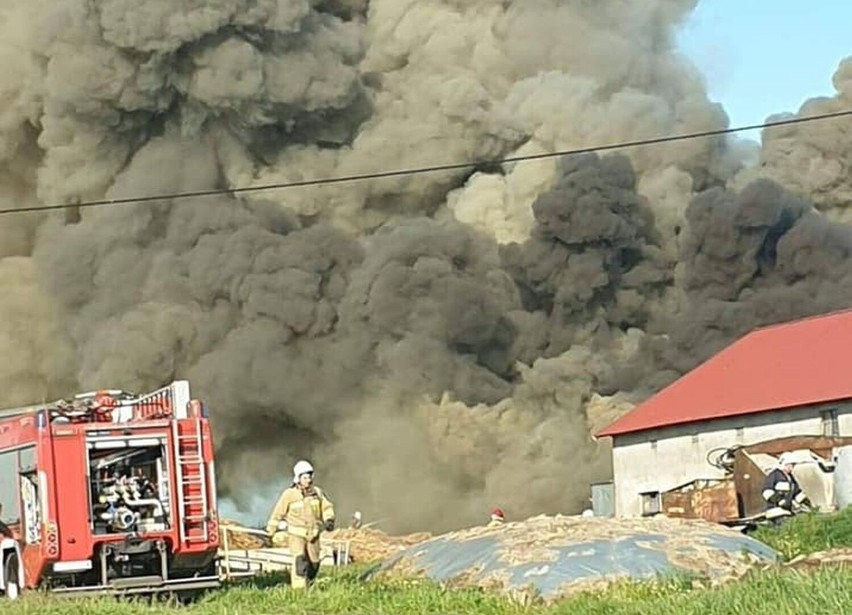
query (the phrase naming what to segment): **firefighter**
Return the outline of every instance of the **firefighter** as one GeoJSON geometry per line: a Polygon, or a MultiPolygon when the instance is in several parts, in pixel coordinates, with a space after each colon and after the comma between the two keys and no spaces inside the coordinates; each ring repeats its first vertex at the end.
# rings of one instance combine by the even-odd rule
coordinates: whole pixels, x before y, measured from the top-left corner
{"type": "Polygon", "coordinates": [[[505,521],[505,517],[503,512],[501,508],[497,507],[490,512],[490,519],[486,527],[495,527],[503,525],[505,521]]]}
{"type": "Polygon", "coordinates": [[[267,532],[272,535],[273,544],[280,545],[286,540],[293,562],[291,566],[291,587],[296,588],[305,588],[314,580],[319,570],[320,556],[320,546],[319,539],[322,531],[333,531],[335,523],[335,514],[333,504],[323,491],[313,484],[314,468],[308,461],[301,460],[296,463],[293,469],[293,484],[282,493],[267,524],[267,532]]]}
{"type": "Polygon", "coordinates": [[[785,452],[779,457],[778,466],[769,473],[764,481],[762,495],[766,503],[766,517],[776,523],[780,523],[782,519],[796,513],[801,509],[810,508],[811,504],[809,500],[801,489],[793,474],[794,461],[791,453],[785,452]]]}

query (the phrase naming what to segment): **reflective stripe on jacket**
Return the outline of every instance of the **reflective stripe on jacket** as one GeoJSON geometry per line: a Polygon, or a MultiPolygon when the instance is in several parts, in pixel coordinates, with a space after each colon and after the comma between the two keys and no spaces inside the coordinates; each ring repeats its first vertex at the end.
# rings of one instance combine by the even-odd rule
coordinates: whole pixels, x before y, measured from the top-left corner
{"type": "Polygon", "coordinates": [[[776,468],[769,473],[763,485],[762,495],[767,504],[767,509],[778,507],[788,510],[793,509],[793,502],[799,503],[805,498],[798,483],[792,474],[788,475],[784,473],[781,469],[776,468]]]}

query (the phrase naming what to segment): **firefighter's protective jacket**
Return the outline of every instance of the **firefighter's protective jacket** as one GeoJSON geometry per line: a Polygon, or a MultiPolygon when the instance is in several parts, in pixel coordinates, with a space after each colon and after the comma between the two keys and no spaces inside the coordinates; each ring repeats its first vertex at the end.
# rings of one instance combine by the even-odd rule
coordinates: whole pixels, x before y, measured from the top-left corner
{"type": "Polygon", "coordinates": [[[335,514],[332,502],[319,487],[311,486],[304,490],[294,484],[282,493],[271,515],[267,525],[267,533],[272,535],[282,530],[282,522],[286,522],[286,532],[290,534],[310,541],[318,537],[327,521],[334,520],[335,514]]]}
{"type": "Polygon", "coordinates": [[[788,511],[792,511],[795,505],[801,505],[807,500],[798,483],[792,474],[788,475],[781,470],[777,468],[768,474],[763,486],[762,496],[767,503],[767,510],[775,508],[780,508],[788,511]]]}

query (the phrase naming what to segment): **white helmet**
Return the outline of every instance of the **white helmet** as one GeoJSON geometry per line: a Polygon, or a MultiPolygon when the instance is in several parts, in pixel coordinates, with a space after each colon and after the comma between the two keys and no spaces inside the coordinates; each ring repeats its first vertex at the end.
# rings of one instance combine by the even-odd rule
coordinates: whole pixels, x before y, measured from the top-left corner
{"type": "Polygon", "coordinates": [[[313,473],[314,469],[310,462],[304,460],[300,460],[294,465],[293,470],[294,482],[298,483],[299,478],[302,474],[313,473]]]}
{"type": "Polygon", "coordinates": [[[788,464],[794,464],[794,455],[790,452],[785,452],[780,455],[778,462],[779,467],[782,467],[788,464]]]}

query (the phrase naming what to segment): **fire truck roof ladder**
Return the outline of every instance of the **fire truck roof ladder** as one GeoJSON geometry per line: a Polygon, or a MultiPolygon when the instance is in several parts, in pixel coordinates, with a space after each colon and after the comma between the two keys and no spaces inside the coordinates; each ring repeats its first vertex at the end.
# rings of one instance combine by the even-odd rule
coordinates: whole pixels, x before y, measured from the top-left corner
{"type": "Polygon", "coordinates": [[[190,420],[174,421],[172,425],[176,465],[177,493],[179,520],[179,534],[181,543],[200,542],[207,542],[209,538],[208,500],[205,465],[203,457],[201,420],[197,417],[190,420]]]}
{"type": "Polygon", "coordinates": [[[58,417],[92,420],[92,408],[89,404],[100,395],[111,397],[114,405],[109,407],[112,423],[121,423],[158,418],[187,418],[187,406],[191,400],[189,382],[185,380],[177,380],[155,391],[138,396],[116,389],[98,391],[76,394],[71,400],[63,399],[14,408],[0,410],[0,419],[10,418],[43,411],[48,412],[48,422],[58,417]]]}

